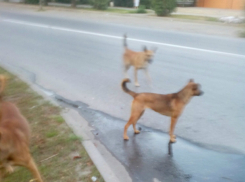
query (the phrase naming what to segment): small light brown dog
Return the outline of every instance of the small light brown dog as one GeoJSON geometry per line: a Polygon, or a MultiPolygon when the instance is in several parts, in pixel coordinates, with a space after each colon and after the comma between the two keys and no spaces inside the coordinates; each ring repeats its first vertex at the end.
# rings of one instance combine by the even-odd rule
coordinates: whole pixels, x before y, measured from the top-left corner
{"type": "Polygon", "coordinates": [[[127,36],[125,34],[124,36],[124,45],[125,51],[123,55],[124,70],[125,76],[127,79],[128,77],[127,72],[130,67],[133,66],[134,68],[135,82],[135,86],[140,86],[138,82],[137,73],[138,70],[140,69],[144,69],[147,77],[150,81],[151,79],[148,72],[148,67],[151,62],[156,51],[156,47],[154,50],[149,50],[145,47],[144,46],[144,51],[140,52],[136,52],[129,49],[128,49],[126,40],[127,36]]]}
{"type": "Polygon", "coordinates": [[[136,93],[130,90],[126,87],[126,83],[131,81],[128,79],[124,79],[121,84],[123,91],[131,95],[134,99],[132,103],[131,111],[131,115],[129,120],[125,126],[124,129],[124,139],[127,140],[130,138],[127,135],[127,130],[128,128],[132,123],[134,131],[137,134],[141,132],[136,129],[136,124],[138,120],[143,114],[146,108],[152,109],[153,110],[163,115],[171,117],[171,122],[169,134],[170,136],[170,142],[174,143],[175,141],[176,143],[176,138],[174,134],[174,129],[178,119],[183,111],[184,107],[189,103],[190,99],[194,96],[200,96],[204,93],[200,90],[200,85],[191,80],[188,83],[183,89],[176,93],[168,94],[167,95],[151,93],[136,93]]]}
{"type": "Polygon", "coordinates": [[[40,174],[32,157],[29,150],[30,132],[29,126],[27,121],[21,114],[18,108],[13,104],[2,99],[2,93],[4,89],[5,85],[5,77],[2,75],[0,75],[1,86],[0,93],[0,181],[6,174],[14,171],[12,166],[23,166],[29,169],[32,173],[36,180],[34,181],[43,182],[41,178],[40,174]]]}

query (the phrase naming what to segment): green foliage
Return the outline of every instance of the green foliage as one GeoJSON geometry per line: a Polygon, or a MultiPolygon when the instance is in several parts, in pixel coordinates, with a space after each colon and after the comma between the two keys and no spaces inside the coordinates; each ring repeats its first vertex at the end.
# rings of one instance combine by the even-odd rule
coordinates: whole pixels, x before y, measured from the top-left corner
{"type": "Polygon", "coordinates": [[[144,5],[146,9],[151,9],[151,6],[152,0],[140,0],[140,5],[144,5]]]}
{"type": "Polygon", "coordinates": [[[94,9],[101,10],[106,10],[108,7],[109,1],[107,0],[91,0],[90,3],[93,7],[94,9]]]}
{"type": "Polygon", "coordinates": [[[28,4],[39,4],[39,0],[25,0],[25,3],[28,4]]]}
{"type": "Polygon", "coordinates": [[[89,4],[91,2],[88,0],[79,0],[78,4],[89,4]]]}
{"type": "Polygon", "coordinates": [[[60,3],[64,3],[71,4],[71,0],[57,0],[54,2],[60,3]]]}
{"type": "Polygon", "coordinates": [[[137,10],[136,13],[147,13],[146,9],[145,11],[145,6],[144,5],[140,5],[137,10]]]}
{"type": "MultiPolygon", "coordinates": [[[[58,3],[62,3],[71,4],[72,2],[72,0],[56,0],[54,1],[58,3]]],[[[76,4],[88,4],[91,2],[88,0],[80,0],[76,1],[76,4]]],[[[50,1],[51,0],[49,0],[49,1],[50,1]]]]}
{"type": "Polygon", "coordinates": [[[133,0],[114,0],[114,5],[117,7],[133,7],[133,0]]]}
{"type": "Polygon", "coordinates": [[[153,2],[153,6],[155,13],[159,16],[166,16],[170,14],[172,12],[173,12],[176,7],[176,1],[174,0],[154,0],[153,2]]]}

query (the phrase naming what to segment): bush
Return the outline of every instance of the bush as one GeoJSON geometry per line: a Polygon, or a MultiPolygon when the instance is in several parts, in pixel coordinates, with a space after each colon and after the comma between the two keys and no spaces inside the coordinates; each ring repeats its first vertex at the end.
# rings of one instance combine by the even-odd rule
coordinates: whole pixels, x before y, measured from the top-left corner
{"type": "Polygon", "coordinates": [[[146,9],[151,9],[151,0],[140,0],[140,5],[144,5],[146,9]]]}
{"type": "Polygon", "coordinates": [[[39,4],[39,0],[25,0],[25,3],[28,4],[39,4]]]}
{"type": "Polygon", "coordinates": [[[176,0],[154,0],[153,3],[153,8],[155,12],[158,16],[166,16],[170,14],[172,12],[173,12],[176,7],[176,0]]]}
{"type": "Polygon", "coordinates": [[[134,5],[134,4],[133,0],[114,0],[114,6],[121,7],[133,7],[134,5]]]}
{"type": "MultiPolygon", "coordinates": [[[[90,1],[88,0],[79,0],[75,2],[78,4],[90,4],[90,1]]],[[[71,4],[71,0],[57,0],[54,2],[62,3],[71,4]]],[[[50,2],[51,0],[48,1],[50,2]]]]}
{"type": "Polygon", "coordinates": [[[80,4],[90,4],[90,1],[88,0],[81,0],[77,3],[80,4]]]}
{"type": "Polygon", "coordinates": [[[108,8],[108,5],[109,1],[107,0],[91,0],[90,3],[93,7],[94,8],[100,10],[104,10],[108,8]]]}
{"type": "Polygon", "coordinates": [[[137,10],[136,13],[147,13],[146,9],[145,11],[145,6],[144,5],[140,5],[137,10]]]}
{"type": "Polygon", "coordinates": [[[57,0],[54,2],[61,3],[65,3],[70,4],[71,2],[71,0],[57,0]]]}

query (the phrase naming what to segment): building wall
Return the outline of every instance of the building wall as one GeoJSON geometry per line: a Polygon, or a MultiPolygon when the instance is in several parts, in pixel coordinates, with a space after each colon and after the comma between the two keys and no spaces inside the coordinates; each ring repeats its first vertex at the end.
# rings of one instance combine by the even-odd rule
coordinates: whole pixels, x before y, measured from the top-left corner
{"type": "Polygon", "coordinates": [[[197,0],[197,6],[200,7],[214,8],[229,9],[243,9],[245,5],[245,0],[197,0]]]}

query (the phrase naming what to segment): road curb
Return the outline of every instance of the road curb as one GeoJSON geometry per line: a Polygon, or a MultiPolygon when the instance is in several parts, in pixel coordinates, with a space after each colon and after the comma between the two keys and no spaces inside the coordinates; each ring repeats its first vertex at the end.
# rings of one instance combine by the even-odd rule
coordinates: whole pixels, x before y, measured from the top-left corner
{"type": "MultiPolygon", "coordinates": [[[[80,124],[80,129],[82,127],[84,126],[77,122],[76,122],[73,117],[72,117],[70,112],[62,111],[60,114],[65,120],[67,124],[72,130],[76,135],[82,137],[83,141],[81,143],[84,147],[94,164],[106,182],[120,182],[120,181],[116,176],[109,166],[108,164],[94,144],[87,133],[83,130],[79,129],[79,126],[76,126],[80,124]]],[[[4,65],[0,65],[2,67],[11,73],[15,75],[24,82],[28,84],[31,89],[40,95],[46,100],[59,107],[61,106],[52,98],[53,97],[48,96],[35,84],[31,82],[28,78],[23,76],[20,72],[11,68],[11,66],[4,65]]],[[[88,123],[83,117],[79,115],[82,119],[88,123]]],[[[77,111],[73,110],[73,111],[77,113],[77,111]]]]}
{"type": "Polygon", "coordinates": [[[88,136],[93,134],[90,131],[89,135],[83,128],[87,127],[83,124],[85,122],[79,122],[78,124],[76,117],[72,112],[73,112],[78,116],[81,121],[81,119],[87,123],[88,123],[82,116],[78,114],[76,110],[72,110],[68,112],[64,112],[61,114],[64,118],[69,127],[72,128],[73,131],[77,136],[82,137],[82,144],[86,150],[90,157],[93,162],[102,176],[106,182],[120,182],[120,180],[119,180],[111,169],[109,165],[99,151],[95,145],[91,136],[88,136]]]}
{"type": "Polygon", "coordinates": [[[96,166],[100,173],[103,177],[106,182],[119,182],[119,180],[114,174],[107,163],[106,162],[97,149],[91,141],[83,141],[82,143],[89,155],[92,160],[96,166]]]}

